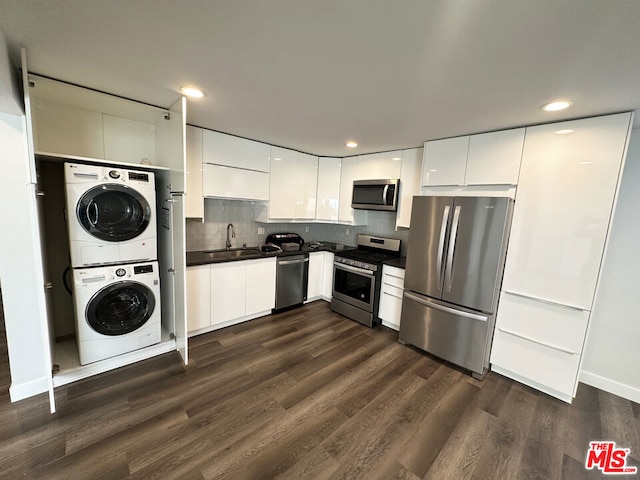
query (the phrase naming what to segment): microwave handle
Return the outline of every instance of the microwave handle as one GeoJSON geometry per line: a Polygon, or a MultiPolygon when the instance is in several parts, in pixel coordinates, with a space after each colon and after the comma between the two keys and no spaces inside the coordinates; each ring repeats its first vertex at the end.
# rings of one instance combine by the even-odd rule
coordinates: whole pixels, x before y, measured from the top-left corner
{"type": "Polygon", "coordinates": [[[382,198],[382,205],[387,205],[387,195],[389,187],[389,184],[386,184],[383,189],[382,198]]]}

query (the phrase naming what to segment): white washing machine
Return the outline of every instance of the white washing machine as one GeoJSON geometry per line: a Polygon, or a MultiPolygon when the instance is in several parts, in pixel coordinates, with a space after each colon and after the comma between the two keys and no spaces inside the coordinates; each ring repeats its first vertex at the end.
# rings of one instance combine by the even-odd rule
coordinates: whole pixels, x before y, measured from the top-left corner
{"type": "Polygon", "coordinates": [[[157,260],[156,199],[154,173],[122,168],[65,163],[65,174],[67,218],[72,268],[87,266],[157,260]]]}
{"type": "Polygon", "coordinates": [[[80,363],[83,365],[126,353],[158,343],[161,339],[161,307],[158,262],[153,262],[73,269],[76,327],[76,337],[79,351],[80,363]]]}

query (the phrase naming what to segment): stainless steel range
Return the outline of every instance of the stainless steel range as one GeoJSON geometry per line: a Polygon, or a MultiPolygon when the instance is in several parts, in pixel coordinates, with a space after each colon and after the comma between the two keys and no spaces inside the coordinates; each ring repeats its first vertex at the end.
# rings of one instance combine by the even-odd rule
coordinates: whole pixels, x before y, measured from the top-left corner
{"type": "Polygon", "coordinates": [[[359,322],[371,328],[379,323],[378,310],[382,265],[385,260],[400,257],[401,240],[391,239],[366,235],[358,235],[358,248],[351,250],[346,250],[335,254],[334,261],[333,288],[331,306],[332,310],[359,322]]]}

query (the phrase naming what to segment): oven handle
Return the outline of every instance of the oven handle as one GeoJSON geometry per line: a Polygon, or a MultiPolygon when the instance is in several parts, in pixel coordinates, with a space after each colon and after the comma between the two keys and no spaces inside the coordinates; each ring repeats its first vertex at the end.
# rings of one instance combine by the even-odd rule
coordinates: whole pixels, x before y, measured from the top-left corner
{"type": "Polygon", "coordinates": [[[356,273],[371,276],[375,275],[374,274],[374,272],[365,269],[361,269],[356,267],[350,266],[336,262],[334,262],[334,267],[337,268],[356,273]]]}

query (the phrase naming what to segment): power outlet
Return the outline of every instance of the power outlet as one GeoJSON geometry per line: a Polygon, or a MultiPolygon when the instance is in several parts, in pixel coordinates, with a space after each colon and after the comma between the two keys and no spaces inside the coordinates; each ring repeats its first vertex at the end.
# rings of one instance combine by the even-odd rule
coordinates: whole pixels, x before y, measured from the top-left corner
{"type": "Polygon", "coordinates": [[[263,227],[258,227],[257,231],[258,235],[262,235],[265,234],[265,228],[263,227]]]}
{"type": "Polygon", "coordinates": [[[305,226],[305,233],[309,233],[309,226],[305,226]]]}
{"type": "Polygon", "coordinates": [[[345,235],[349,236],[350,234],[350,229],[348,228],[346,228],[345,233],[345,235]]]}

